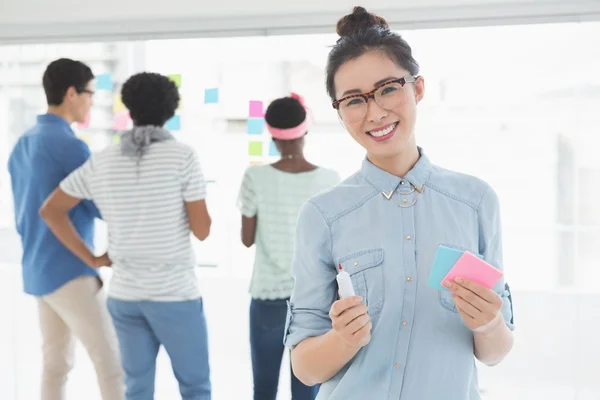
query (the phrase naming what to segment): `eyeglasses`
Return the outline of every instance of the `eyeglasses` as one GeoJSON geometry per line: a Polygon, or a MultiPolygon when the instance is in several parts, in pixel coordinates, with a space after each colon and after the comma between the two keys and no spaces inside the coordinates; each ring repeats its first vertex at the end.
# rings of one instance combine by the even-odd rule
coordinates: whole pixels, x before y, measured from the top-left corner
{"type": "Polygon", "coordinates": [[[77,91],[79,94],[86,93],[90,94],[90,96],[92,96],[96,93],[94,91],[86,89],[82,89],[77,91]]]}
{"type": "Polygon", "coordinates": [[[406,100],[406,93],[404,87],[407,83],[415,83],[418,77],[412,75],[401,78],[392,80],[384,83],[368,93],[354,94],[335,101],[332,104],[333,108],[337,110],[340,117],[345,123],[352,123],[364,119],[367,113],[369,99],[373,98],[378,105],[387,110],[391,110],[396,108],[403,104],[406,100]]]}

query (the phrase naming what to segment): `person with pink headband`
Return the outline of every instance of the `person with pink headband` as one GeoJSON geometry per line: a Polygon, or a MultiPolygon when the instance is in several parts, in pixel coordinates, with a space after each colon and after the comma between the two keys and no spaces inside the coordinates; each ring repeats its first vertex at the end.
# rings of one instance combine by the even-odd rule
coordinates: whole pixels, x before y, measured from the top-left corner
{"type": "MultiPolygon", "coordinates": [[[[250,289],[251,298],[250,313],[250,338],[255,400],[276,400],[284,346],[283,341],[288,303],[294,284],[291,272],[295,231],[299,210],[310,197],[339,183],[340,177],[335,171],[311,164],[304,157],[304,138],[313,123],[312,114],[298,94],[292,95],[274,100],[267,109],[265,115],[266,125],[281,156],[279,160],[272,164],[249,166],[244,175],[238,199],[238,206],[242,215],[241,241],[247,248],[256,245],[254,266],[250,289]]],[[[314,400],[319,386],[309,387],[300,382],[292,373],[292,399],[297,400],[314,400]]]]}

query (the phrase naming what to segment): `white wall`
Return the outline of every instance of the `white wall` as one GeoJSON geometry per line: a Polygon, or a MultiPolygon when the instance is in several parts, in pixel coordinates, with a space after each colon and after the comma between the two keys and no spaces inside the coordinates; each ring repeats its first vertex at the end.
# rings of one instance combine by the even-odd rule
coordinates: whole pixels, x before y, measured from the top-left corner
{"type": "MultiPolygon", "coordinates": [[[[345,0],[309,0],[290,2],[275,0],[223,0],[216,2],[181,0],[150,2],[143,0],[98,0],[86,2],[84,8],[78,0],[0,0],[0,43],[21,42],[40,42],[103,39],[206,36],[232,36],[310,32],[332,32],[338,18],[349,11],[356,2],[345,0]]],[[[416,0],[402,2],[397,0],[370,0],[367,7],[384,15],[395,29],[426,27],[503,24],[552,21],[574,21],[600,19],[600,2],[591,0],[416,0]]]]}

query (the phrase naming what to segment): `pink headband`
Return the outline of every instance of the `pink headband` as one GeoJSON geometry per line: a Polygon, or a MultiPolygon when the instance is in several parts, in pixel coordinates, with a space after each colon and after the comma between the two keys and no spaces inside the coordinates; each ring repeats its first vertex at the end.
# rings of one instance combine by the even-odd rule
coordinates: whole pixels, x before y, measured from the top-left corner
{"type": "Polygon", "coordinates": [[[295,127],[284,129],[277,128],[270,126],[267,122],[266,126],[269,132],[275,139],[284,140],[292,140],[297,139],[303,136],[309,129],[312,125],[313,121],[313,117],[312,112],[305,104],[304,99],[299,95],[295,93],[291,93],[291,97],[297,99],[302,105],[305,109],[307,114],[306,118],[302,123],[295,127]]]}

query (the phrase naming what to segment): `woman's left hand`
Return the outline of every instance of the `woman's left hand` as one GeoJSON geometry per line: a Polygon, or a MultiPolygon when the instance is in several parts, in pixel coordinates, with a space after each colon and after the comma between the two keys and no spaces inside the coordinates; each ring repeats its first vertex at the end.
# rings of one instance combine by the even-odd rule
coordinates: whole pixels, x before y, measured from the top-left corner
{"type": "Polygon", "coordinates": [[[461,278],[456,278],[454,282],[446,281],[443,283],[451,292],[458,311],[469,329],[476,331],[483,329],[494,322],[502,319],[501,310],[503,303],[501,297],[494,291],[469,280],[461,278]]]}

